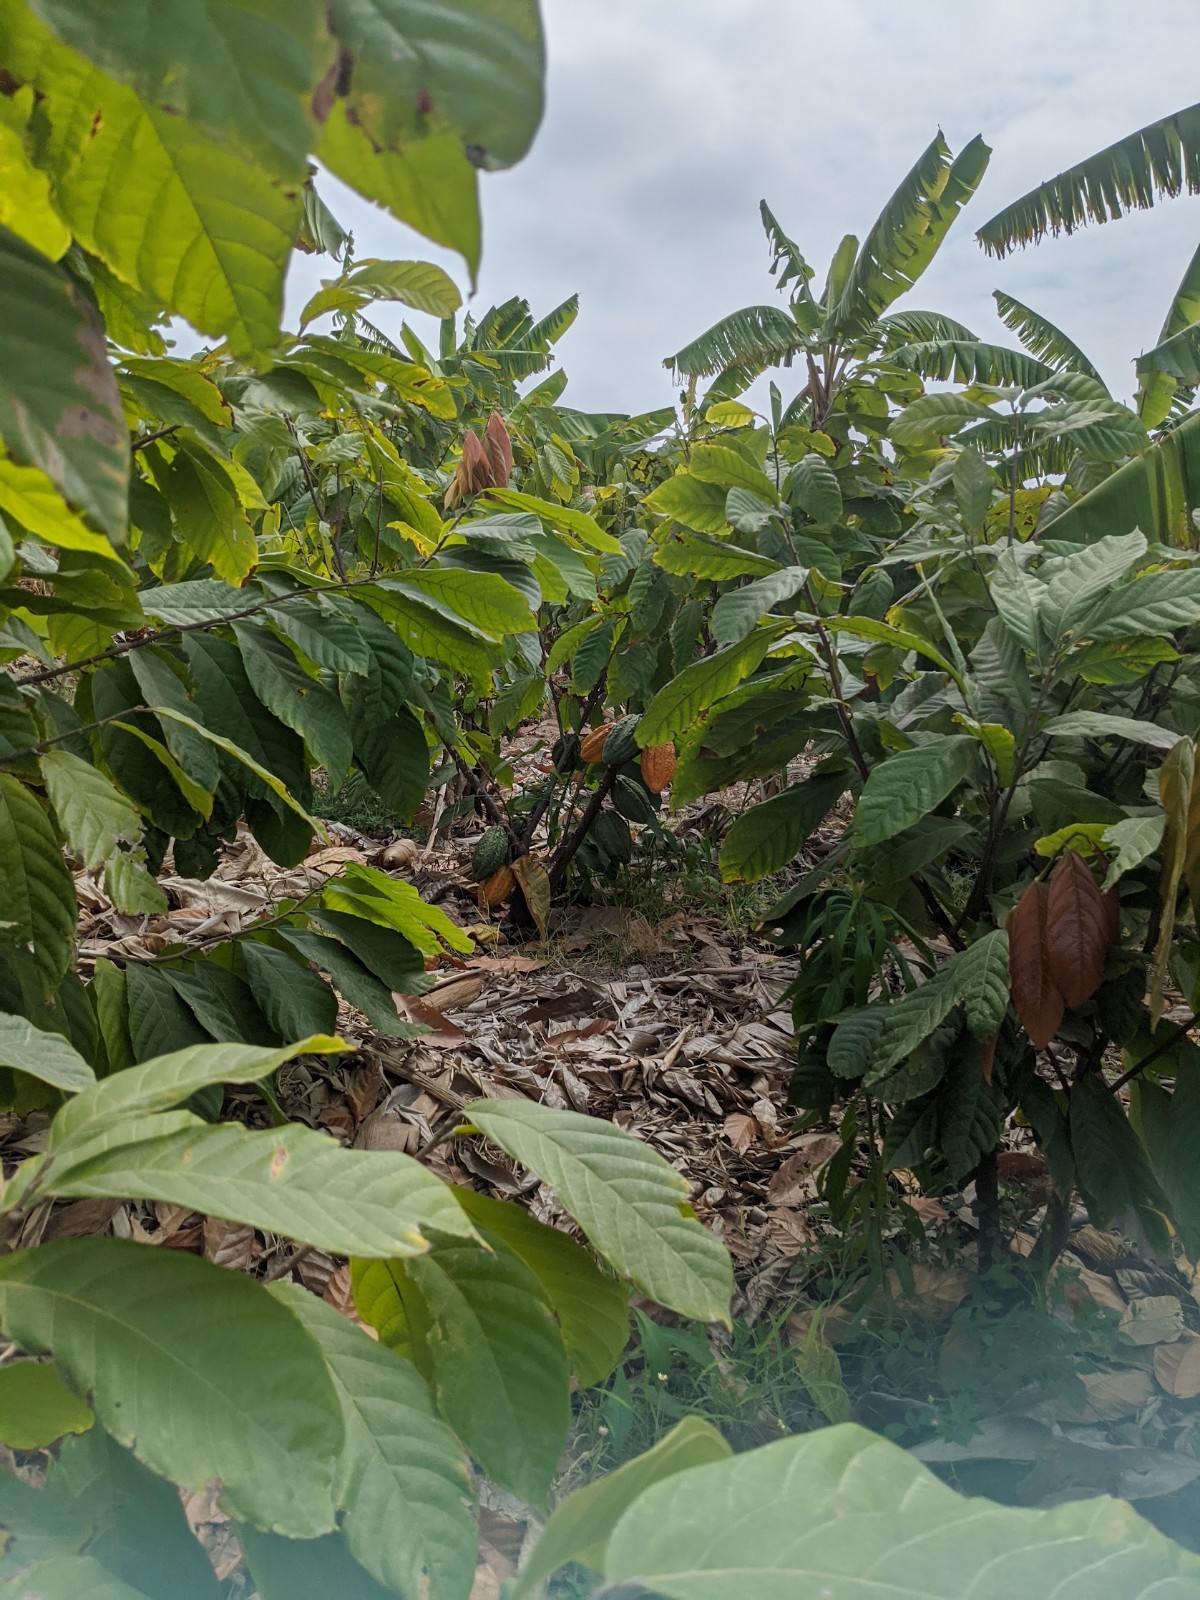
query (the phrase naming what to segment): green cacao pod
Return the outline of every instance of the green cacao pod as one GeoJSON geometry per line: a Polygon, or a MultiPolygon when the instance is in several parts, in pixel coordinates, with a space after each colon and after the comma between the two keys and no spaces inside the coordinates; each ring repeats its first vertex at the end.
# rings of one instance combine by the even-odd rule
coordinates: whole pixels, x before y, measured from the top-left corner
{"type": "Polygon", "coordinates": [[[472,874],[476,882],[483,882],[491,877],[508,863],[509,838],[504,827],[496,825],[487,829],[476,845],[472,857],[472,874]]]}
{"type": "Polygon", "coordinates": [[[643,824],[652,820],[656,814],[653,802],[643,785],[636,780],[623,773],[617,777],[611,792],[612,803],[616,811],[629,822],[643,824]]]}
{"type": "Polygon", "coordinates": [[[607,736],[603,748],[603,762],[609,766],[618,766],[637,757],[638,751],[635,734],[641,719],[639,714],[631,714],[616,722],[607,736]]]}
{"type": "Polygon", "coordinates": [[[592,825],[591,833],[593,840],[608,860],[618,863],[626,863],[632,858],[632,841],[628,825],[614,810],[605,809],[600,812],[592,825]]]}
{"type": "Polygon", "coordinates": [[[573,772],[580,764],[580,736],[573,732],[569,732],[555,741],[551,754],[552,763],[560,773],[573,772]]]}

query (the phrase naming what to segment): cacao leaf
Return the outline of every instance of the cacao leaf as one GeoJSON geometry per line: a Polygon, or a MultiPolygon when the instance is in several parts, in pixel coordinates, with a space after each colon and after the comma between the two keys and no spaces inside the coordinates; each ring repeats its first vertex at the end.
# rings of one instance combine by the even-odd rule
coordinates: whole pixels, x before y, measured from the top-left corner
{"type": "Polygon", "coordinates": [[[1049,977],[1067,1005],[1073,1008],[1080,1006],[1096,992],[1102,980],[1110,920],[1108,906],[1086,864],[1074,850],[1064,851],[1050,878],[1047,891],[1045,934],[1049,977]]]}
{"type": "Polygon", "coordinates": [[[1064,1013],[1063,999],[1050,974],[1046,935],[1048,889],[1039,881],[1030,885],[1008,918],[1010,984],[1014,1006],[1024,1029],[1036,1048],[1043,1049],[1055,1035],[1064,1013]]]}

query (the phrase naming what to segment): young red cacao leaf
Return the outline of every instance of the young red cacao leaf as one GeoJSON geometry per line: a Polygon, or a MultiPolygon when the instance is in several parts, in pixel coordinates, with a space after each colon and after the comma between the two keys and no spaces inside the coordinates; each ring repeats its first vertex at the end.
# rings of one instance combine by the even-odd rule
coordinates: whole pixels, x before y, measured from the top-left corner
{"type": "Polygon", "coordinates": [[[510,480],[513,463],[513,453],[510,435],[500,414],[493,411],[487,424],[485,436],[485,445],[491,471],[492,487],[506,488],[510,480]]]}
{"type": "Polygon", "coordinates": [[[464,436],[462,452],[462,466],[468,493],[479,493],[492,485],[491,467],[483,445],[475,433],[468,430],[464,436]]]}
{"type": "Polygon", "coordinates": [[[1109,942],[1110,912],[1089,868],[1075,851],[1065,850],[1049,879],[1046,904],[1046,947],[1050,977],[1068,1007],[1079,1007],[1095,993],[1102,983],[1106,949],[1109,942]]]}
{"type": "Polygon", "coordinates": [[[1015,1010],[1029,1038],[1036,1048],[1043,1049],[1055,1035],[1064,1013],[1063,998],[1050,975],[1046,940],[1048,895],[1045,884],[1039,881],[1030,885],[1007,919],[1011,992],[1015,1010]]]}

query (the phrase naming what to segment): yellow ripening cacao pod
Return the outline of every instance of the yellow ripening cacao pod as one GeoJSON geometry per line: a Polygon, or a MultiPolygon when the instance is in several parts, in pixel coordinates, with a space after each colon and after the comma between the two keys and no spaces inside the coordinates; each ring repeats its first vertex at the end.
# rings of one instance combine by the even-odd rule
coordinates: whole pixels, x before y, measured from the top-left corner
{"type": "Polygon", "coordinates": [[[582,760],[588,763],[599,763],[602,758],[604,745],[613,725],[606,723],[590,731],[583,739],[580,748],[580,755],[582,760]]]}
{"type": "Polygon", "coordinates": [[[478,893],[480,904],[493,907],[501,903],[511,894],[516,881],[510,865],[505,865],[479,885],[478,893]]]}
{"type": "Polygon", "coordinates": [[[661,794],[671,781],[675,770],[677,757],[675,747],[672,741],[662,745],[652,746],[644,748],[641,755],[641,767],[643,779],[648,790],[654,794],[661,794]]]}

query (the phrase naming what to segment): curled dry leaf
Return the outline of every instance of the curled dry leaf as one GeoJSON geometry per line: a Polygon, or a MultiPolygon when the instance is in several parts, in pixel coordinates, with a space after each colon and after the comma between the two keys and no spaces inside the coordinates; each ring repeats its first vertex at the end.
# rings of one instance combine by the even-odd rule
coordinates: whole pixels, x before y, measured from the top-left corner
{"type": "Polygon", "coordinates": [[[506,864],[486,879],[478,887],[477,892],[480,904],[493,907],[503,902],[513,891],[516,881],[512,868],[506,864]]]}
{"type": "Polygon", "coordinates": [[[1043,1049],[1055,1035],[1064,1013],[1064,1000],[1050,973],[1047,946],[1047,888],[1040,880],[1030,885],[1008,917],[1010,982],[1013,1003],[1023,1027],[1036,1048],[1043,1049]]]}
{"type": "Polygon", "coordinates": [[[583,738],[580,748],[580,755],[582,760],[587,763],[598,763],[602,758],[604,745],[613,724],[606,723],[593,729],[583,738]]]}
{"type": "Polygon", "coordinates": [[[545,940],[552,895],[549,877],[543,864],[531,855],[524,855],[516,858],[512,864],[512,870],[541,937],[545,940]]]}
{"type": "Polygon", "coordinates": [[[1088,866],[1075,851],[1065,850],[1051,875],[1046,895],[1045,946],[1050,978],[1067,1005],[1074,1008],[1084,1004],[1101,986],[1111,923],[1110,912],[1088,866]]]}
{"type": "Polygon", "coordinates": [[[661,794],[671,781],[676,767],[676,751],[673,743],[646,747],[641,753],[641,770],[646,786],[652,794],[661,794]]]}
{"type": "Polygon", "coordinates": [[[247,1225],[213,1217],[205,1217],[203,1224],[203,1256],[212,1263],[237,1271],[248,1272],[253,1264],[257,1251],[255,1230],[247,1225]]]}

